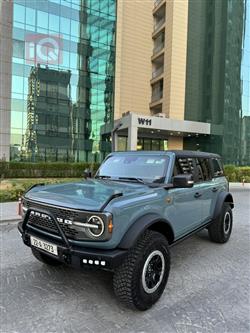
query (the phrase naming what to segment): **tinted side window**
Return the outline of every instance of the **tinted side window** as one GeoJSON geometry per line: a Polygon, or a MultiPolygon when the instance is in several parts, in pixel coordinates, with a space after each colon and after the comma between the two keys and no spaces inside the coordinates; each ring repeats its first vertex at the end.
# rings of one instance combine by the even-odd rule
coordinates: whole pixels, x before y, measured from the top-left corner
{"type": "Polygon", "coordinates": [[[174,170],[174,176],[180,174],[193,174],[194,167],[193,166],[193,159],[191,158],[184,157],[180,158],[176,158],[174,170]]]}
{"type": "Polygon", "coordinates": [[[202,167],[200,161],[201,163],[201,160],[197,158],[194,158],[195,167],[194,172],[194,181],[196,182],[200,182],[204,180],[203,172],[202,167]]]}
{"type": "Polygon", "coordinates": [[[202,158],[198,157],[200,158],[194,158],[195,167],[194,172],[194,181],[197,182],[208,181],[212,179],[212,172],[209,160],[208,158],[202,158]]]}
{"type": "Polygon", "coordinates": [[[214,159],[211,159],[213,171],[213,177],[217,177],[225,175],[224,174],[224,173],[221,161],[222,160],[218,159],[212,158],[214,159]]]}
{"type": "Polygon", "coordinates": [[[207,158],[198,158],[199,164],[202,170],[203,178],[204,181],[208,181],[212,179],[212,174],[210,166],[209,159],[207,158]]]}

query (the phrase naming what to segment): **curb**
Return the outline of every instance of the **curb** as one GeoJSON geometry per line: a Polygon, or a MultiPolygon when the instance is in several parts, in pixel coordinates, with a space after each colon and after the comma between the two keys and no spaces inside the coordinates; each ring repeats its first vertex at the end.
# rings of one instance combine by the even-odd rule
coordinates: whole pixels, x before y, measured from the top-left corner
{"type": "Polygon", "coordinates": [[[20,221],[21,221],[21,217],[20,219],[14,219],[4,220],[0,220],[0,225],[3,224],[12,223],[16,223],[20,221]]]}

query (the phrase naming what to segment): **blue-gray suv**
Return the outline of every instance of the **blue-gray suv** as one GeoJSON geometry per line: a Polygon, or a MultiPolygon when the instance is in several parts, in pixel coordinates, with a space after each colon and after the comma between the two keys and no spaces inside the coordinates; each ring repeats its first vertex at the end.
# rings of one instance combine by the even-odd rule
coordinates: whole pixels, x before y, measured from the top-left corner
{"type": "Polygon", "coordinates": [[[180,241],[200,230],[206,228],[211,240],[218,243],[224,243],[229,240],[232,229],[232,209],[234,205],[232,196],[229,192],[228,183],[225,177],[220,156],[208,153],[187,151],[139,151],[135,152],[116,152],[108,155],[93,178],[78,182],[55,185],[36,185],[26,192],[22,199],[23,219],[18,225],[24,244],[30,247],[34,256],[44,263],[51,265],[67,264],[76,267],[83,268],[92,267],[114,271],[113,285],[115,293],[123,303],[130,307],[142,310],[150,308],[162,295],[168,279],[170,267],[170,247],[180,241]]]}

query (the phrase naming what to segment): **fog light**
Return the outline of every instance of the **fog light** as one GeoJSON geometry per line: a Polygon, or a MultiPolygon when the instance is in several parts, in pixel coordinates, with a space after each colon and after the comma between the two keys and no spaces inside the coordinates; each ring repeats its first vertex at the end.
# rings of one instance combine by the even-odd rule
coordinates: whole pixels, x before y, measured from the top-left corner
{"type": "Polygon", "coordinates": [[[97,260],[94,261],[95,265],[99,265],[99,261],[97,260]]]}
{"type": "Polygon", "coordinates": [[[93,264],[93,260],[89,260],[88,262],[89,264],[93,264]]]}
{"type": "Polygon", "coordinates": [[[87,259],[83,259],[83,263],[86,264],[87,264],[88,260],[87,262],[87,259]]]}
{"type": "Polygon", "coordinates": [[[104,261],[102,261],[100,262],[101,266],[105,266],[106,264],[106,262],[104,261]]]}

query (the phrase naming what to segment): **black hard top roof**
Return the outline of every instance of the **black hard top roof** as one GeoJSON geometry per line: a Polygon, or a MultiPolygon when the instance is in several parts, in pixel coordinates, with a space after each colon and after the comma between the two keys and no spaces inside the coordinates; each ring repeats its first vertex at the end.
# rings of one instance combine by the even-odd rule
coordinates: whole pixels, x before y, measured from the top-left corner
{"type": "Polygon", "coordinates": [[[131,154],[129,153],[136,154],[145,154],[152,155],[150,154],[164,155],[169,153],[173,153],[178,157],[194,157],[213,158],[221,158],[221,156],[217,154],[206,152],[195,151],[183,150],[176,150],[156,151],[146,151],[141,150],[137,151],[120,151],[112,152],[111,155],[114,154],[122,154],[126,153],[131,154]]]}
{"type": "Polygon", "coordinates": [[[169,151],[174,153],[176,156],[181,157],[185,157],[189,156],[196,157],[203,157],[203,158],[207,157],[217,158],[221,158],[221,156],[217,154],[206,152],[197,151],[181,150],[169,150],[169,151]]]}

